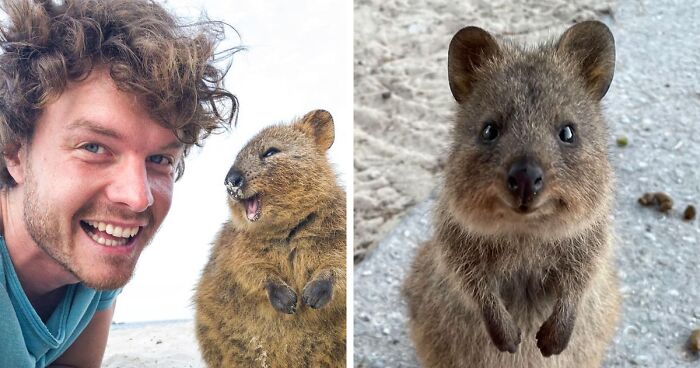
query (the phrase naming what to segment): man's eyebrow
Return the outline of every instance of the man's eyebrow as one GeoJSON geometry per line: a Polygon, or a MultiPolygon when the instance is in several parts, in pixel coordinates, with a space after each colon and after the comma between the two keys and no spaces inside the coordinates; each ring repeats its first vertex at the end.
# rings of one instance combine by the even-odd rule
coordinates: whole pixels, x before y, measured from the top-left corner
{"type": "Polygon", "coordinates": [[[161,148],[162,151],[176,150],[182,148],[184,145],[184,143],[179,140],[174,140],[174,141],[166,145],[161,148]]]}
{"type": "Polygon", "coordinates": [[[77,129],[85,129],[93,132],[97,134],[117,139],[121,139],[122,135],[115,131],[111,129],[105,127],[93,121],[85,119],[78,119],[68,125],[68,129],[72,130],[77,129]]]}

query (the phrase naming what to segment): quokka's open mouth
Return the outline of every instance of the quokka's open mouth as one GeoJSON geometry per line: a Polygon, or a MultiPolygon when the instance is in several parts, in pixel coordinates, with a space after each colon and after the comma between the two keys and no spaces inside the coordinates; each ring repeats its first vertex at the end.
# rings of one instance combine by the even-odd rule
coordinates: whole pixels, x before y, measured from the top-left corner
{"type": "Polygon", "coordinates": [[[261,214],[261,210],[262,204],[261,199],[259,194],[256,194],[248,198],[240,200],[243,205],[245,209],[247,219],[252,222],[256,221],[260,218],[261,214]]]}

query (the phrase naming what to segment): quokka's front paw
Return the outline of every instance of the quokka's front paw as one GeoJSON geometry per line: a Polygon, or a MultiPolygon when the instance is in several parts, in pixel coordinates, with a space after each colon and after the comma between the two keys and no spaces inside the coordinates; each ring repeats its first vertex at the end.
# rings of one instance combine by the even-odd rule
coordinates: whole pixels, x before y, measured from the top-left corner
{"type": "Polygon", "coordinates": [[[521,332],[519,327],[515,323],[511,322],[506,324],[500,328],[489,329],[489,334],[497,349],[504,352],[515,353],[521,341],[521,332]]]}
{"type": "Polygon", "coordinates": [[[548,357],[552,355],[559,354],[566,348],[570,339],[573,329],[574,324],[572,320],[568,323],[562,323],[556,319],[554,315],[552,315],[545,321],[539,330],[536,335],[537,345],[544,357],[548,357]]]}
{"type": "Polygon", "coordinates": [[[484,320],[486,329],[492,341],[498,350],[504,352],[515,353],[521,341],[521,331],[510,315],[506,313],[502,314],[488,313],[484,313],[484,320]]]}
{"type": "Polygon", "coordinates": [[[311,308],[318,309],[323,307],[329,303],[332,298],[333,284],[330,280],[313,280],[306,284],[303,291],[302,300],[304,304],[310,306],[311,308]]]}
{"type": "Polygon", "coordinates": [[[282,313],[289,314],[294,314],[296,309],[297,299],[297,294],[287,285],[285,284],[269,283],[266,288],[268,293],[269,300],[274,309],[282,313]]]}

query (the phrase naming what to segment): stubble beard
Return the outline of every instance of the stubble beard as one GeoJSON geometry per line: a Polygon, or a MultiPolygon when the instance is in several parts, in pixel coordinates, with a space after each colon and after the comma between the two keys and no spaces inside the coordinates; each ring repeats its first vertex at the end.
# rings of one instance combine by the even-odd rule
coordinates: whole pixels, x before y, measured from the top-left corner
{"type": "MultiPolygon", "coordinates": [[[[76,244],[72,244],[72,228],[65,229],[60,226],[60,216],[56,216],[59,212],[49,203],[42,203],[38,190],[38,186],[33,177],[32,170],[28,167],[28,174],[25,181],[24,212],[24,223],[28,233],[34,242],[51,258],[68,272],[72,274],[86,286],[96,290],[111,290],[124,287],[132,277],[141,250],[136,250],[132,257],[102,256],[97,260],[88,263],[88,267],[104,267],[114,270],[106,277],[92,274],[73,259],[76,244]]],[[[76,219],[80,213],[94,212],[84,208],[76,212],[76,219]]],[[[150,242],[150,237],[144,247],[150,242]]]]}

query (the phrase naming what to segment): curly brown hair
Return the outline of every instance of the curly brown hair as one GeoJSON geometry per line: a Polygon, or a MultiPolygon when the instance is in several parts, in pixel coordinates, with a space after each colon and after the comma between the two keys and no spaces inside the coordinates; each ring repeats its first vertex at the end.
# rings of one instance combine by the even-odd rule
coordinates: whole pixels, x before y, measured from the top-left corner
{"type": "MultiPolygon", "coordinates": [[[[181,23],[153,0],[68,0],[58,3],[48,0],[2,0],[1,8],[7,15],[7,23],[0,26],[0,149],[4,156],[20,142],[31,140],[35,123],[45,105],[61,95],[69,81],[84,80],[95,67],[106,65],[118,89],[139,95],[146,107],[162,125],[172,130],[185,146],[185,157],[193,145],[200,145],[211,133],[229,128],[238,111],[237,98],[223,87],[223,79],[230,65],[230,60],[224,68],[216,66],[240,48],[232,48],[216,54],[215,49],[224,36],[227,25],[222,22],[204,20],[188,25],[181,23]]],[[[0,161],[0,188],[12,187],[16,184],[10,175],[3,157],[0,161]]],[[[176,172],[176,179],[180,178],[184,170],[184,160],[180,160],[176,172]]]]}

